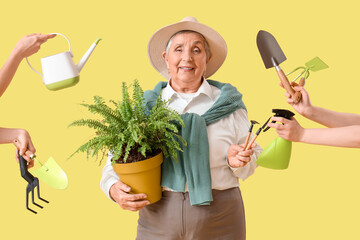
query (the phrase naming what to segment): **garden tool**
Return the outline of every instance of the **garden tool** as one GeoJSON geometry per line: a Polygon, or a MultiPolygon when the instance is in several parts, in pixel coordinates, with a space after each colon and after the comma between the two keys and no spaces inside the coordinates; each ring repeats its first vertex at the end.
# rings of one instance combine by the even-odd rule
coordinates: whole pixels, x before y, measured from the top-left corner
{"type": "Polygon", "coordinates": [[[263,61],[266,69],[270,68],[275,67],[279,78],[282,84],[286,90],[291,96],[295,103],[298,103],[301,99],[301,93],[294,90],[291,86],[285,74],[279,65],[281,63],[287,59],[276,40],[270,33],[262,30],[257,33],[257,46],[263,61]]]}
{"type": "Polygon", "coordinates": [[[27,169],[27,161],[20,155],[20,151],[18,151],[20,167],[21,176],[25,179],[28,183],[26,190],[26,208],[30,211],[36,214],[37,214],[37,212],[29,208],[28,203],[29,194],[31,191],[32,197],[32,203],[36,206],[40,208],[44,208],[42,206],[34,202],[34,190],[36,186],[37,188],[37,195],[39,199],[47,203],[49,203],[48,201],[40,197],[40,193],[39,182],[38,178],[34,177],[27,169]]]}
{"type": "Polygon", "coordinates": [[[251,122],[250,129],[249,127],[248,134],[246,140],[244,144],[244,149],[246,149],[248,143],[252,132],[253,127],[255,124],[259,124],[257,121],[253,120],[249,121],[251,122]]]}
{"type": "Polygon", "coordinates": [[[310,74],[310,71],[314,71],[313,72],[325,69],[329,67],[327,64],[322,61],[319,57],[316,57],[305,63],[305,66],[301,66],[296,68],[292,71],[286,74],[286,76],[288,76],[293,73],[297,71],[302,69],[302,71],[291,81],[294,82],[299,78],[299,77],[303,75],[303,76],[307,80],[310,74]]]}
{"type": "MultiPolygon", "coordinates": [[[[56,189],[66,189],[68,185],[68,179],[66,174],[51,156],[46,163],[42,164],[36,157],[33,153],[28,150],[25,154],[31,158],[33,160],[40,164],[41,167],[31,172],[35,175],[35,176],[39,178],[50,186],[56,189]]],[[[20,148],[20,144],[18,140],[14,140],[14,142],[15,146],[19,149],[20,148]]]]}
{"type": "Polygon", "coordinates": [[[245,150],[249,150],[254,142],[255,142],[256,138],[260,135],[261,131],[265,128],[269,121],[271,117],[265,122],[265,124],[261,127],[259,128],[254,137],[250,142],[245,148],[245,150]]]}
{"type": "MultiPolygon", "coordinates": [[[[258,158],[256,163],[260,166],[273,169],[284,169],[288,168],[289,163],[291,155],[292,142],[284,139],[280,137],[277,137],[264,149],[258,158]]],[[[279,109],[273,109],[272,112],[276,114],[273,116],[279,117],[283,117],[290,120],[295,114],[289,110],[279,109]]],[[[270,128],[268,127],[264,131],[264,132],[270,128]]],[[[271,121],[274,122],[276,121],[271,121]]]]}
{"type": "Polygon", "coordinates": [[[58,33],[51,33],[64,37],[68,42],[69,47],[69,51],[63,52],[57,54],[42,58],[41,61],[43,74],[40,73],[33,68],[27,58],[26,59],[31,69],[40,75],[43,79],[44,83],[49,90],[58,90],[69,87],[73,86],[79,82],[79,74],[81,70],[87,61],[97,45],[102,38],[98,38],[90,47],[78,63],[76,66],[73,60],[73,54],[71,51],[71,47],[69,39],[65,35],[58,33]]]}

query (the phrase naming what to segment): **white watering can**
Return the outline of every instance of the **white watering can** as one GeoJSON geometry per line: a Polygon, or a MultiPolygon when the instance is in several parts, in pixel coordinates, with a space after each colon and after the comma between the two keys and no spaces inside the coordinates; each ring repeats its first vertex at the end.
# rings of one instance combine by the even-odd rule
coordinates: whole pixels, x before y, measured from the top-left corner
{"type": "Polygon", "coordinates": [[[27,62],[32,70],[42,76],[44,83],[49,90],[58,90],[69,87],[73,86],[79,82],[79,74],[81,70],[85,64],[99,42],[102,38],[98,38],[90,47],[78,63],[76,66],[73,60],[73,55],[71,51],[71,47],[69,39],[65,35],[58,33],[51,33],[62,36],[68,41],[69,47],[69,51],[63,52],[43,58],[41,59],[42,69],[43,75],[34,69],[26,58],[27,62]]]}

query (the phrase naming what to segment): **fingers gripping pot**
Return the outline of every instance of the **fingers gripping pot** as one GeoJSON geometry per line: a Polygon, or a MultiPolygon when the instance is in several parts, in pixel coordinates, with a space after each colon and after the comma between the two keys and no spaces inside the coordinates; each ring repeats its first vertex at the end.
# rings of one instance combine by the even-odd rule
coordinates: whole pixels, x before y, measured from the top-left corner
{"type": "Polygon", "coordinates": [[[26,58],[27,62],[32,70],[39,74],[43,79],[44,83],[49,90],[58,90],[69,87],[73,86],[79,82],[79,75],[81,70],[87,61],[97,45],[102,38],[99,38],[93,43],[78,63],[77,66],[73,60],[73,54],[71,51],[71,45],[69,39],[65,35],[58,33],[51,33],[64,37],[68,42],[69,46],[69,50],[65,52],[58,53],[41,59],[42,69],[42,74],[34,69],[29,62],[28,58],[26,58]]]}

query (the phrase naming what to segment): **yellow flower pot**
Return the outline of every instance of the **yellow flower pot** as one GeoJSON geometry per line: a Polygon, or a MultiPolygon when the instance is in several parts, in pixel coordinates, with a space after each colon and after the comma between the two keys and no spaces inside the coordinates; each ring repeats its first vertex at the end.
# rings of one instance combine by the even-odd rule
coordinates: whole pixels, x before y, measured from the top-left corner
{"type": "Polygon", "coordinates": [[[162,195],[161,186],[161,165],[163,161],[163,154],[161,153],[153,157],[142,161],[132,163],[128,163],[114,164],[113,167],[114,170],[118,175],[121,181],[131,187],[131,193],[137,194],[140,193],[146,193],[147,197],[151,204],[156,202],[160,200],[162,195]]]}

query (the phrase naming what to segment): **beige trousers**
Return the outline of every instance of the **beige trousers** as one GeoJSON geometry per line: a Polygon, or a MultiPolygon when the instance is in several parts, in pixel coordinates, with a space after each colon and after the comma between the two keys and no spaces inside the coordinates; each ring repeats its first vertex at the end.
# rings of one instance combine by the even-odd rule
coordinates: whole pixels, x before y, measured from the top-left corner
{"type": "Polygon", "coordinates": [[[225,190],[212,190],[214,201],[208,206],[191,206],[189,200],[189,193],[163,191],[163,198],[160,201],[145,207],[139,211],[139,216],[137,232],[137,240],[246,240],[245,219],[243,203],[241,193],[239,188],[233,188],[225,190]]]}

